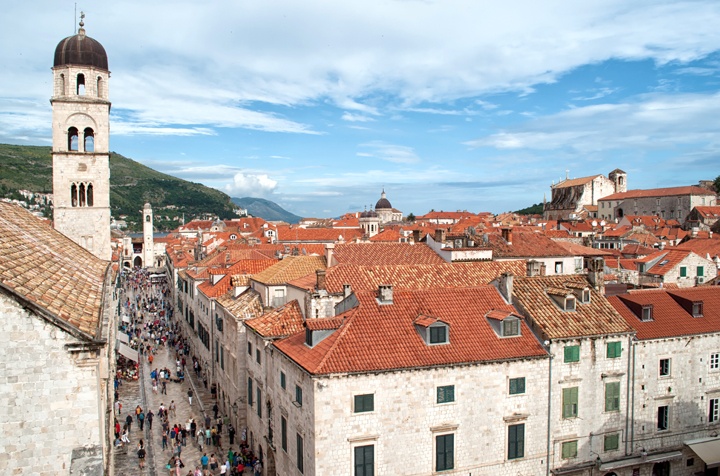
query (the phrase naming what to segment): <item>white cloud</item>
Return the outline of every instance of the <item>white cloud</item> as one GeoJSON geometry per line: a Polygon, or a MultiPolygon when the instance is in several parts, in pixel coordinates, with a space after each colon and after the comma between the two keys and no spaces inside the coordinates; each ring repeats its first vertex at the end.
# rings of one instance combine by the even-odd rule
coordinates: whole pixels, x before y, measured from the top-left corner
{"type": "Polygon", "coordinates": [[[380,141],[373,141],[368,143],[361,144],[358,146],[369,151],[366,152],[358,152],[357,155],[361,157],[371,157],[380,159],[385,161],[404,164],[410,164],[419,162],[420,158],[416,154],[412,147],[390,144],[380,141]]]}
{"type": "Polygon", "coordinates": [[[342,116],[342,120],[348,121],[351,122],[370,122],[375,121],[375,119],[364,115],[356,114],[345,112],[342,116]]]}
{"type": "Polygon", "coordinates": [[[234,175],[232,183],[228,184],[224,187],[224,191],[233,196],[243,196],[262,197],[270,195],[276,189],[278,182],[269,177],[267,174],[260,174],[256,175],[239,172],[234,175]]]}

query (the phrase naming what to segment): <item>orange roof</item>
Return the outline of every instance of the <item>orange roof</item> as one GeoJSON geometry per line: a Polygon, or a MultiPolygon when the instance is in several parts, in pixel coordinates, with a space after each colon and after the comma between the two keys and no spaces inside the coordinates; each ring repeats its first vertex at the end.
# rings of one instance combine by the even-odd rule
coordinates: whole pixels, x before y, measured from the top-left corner
{"type": "Polygon", "coordinates": [[[639,263],[649,263],[654,261],[656,263],[643,271],[646,273],[661,276],[663,276],[672,270],[692,253],[687,251],[672,249],[657,252],[640,259],[636,260],[639,263]]]}
{"type": "Polygon", "coordinates": [[[291,281],[305,276],[314,272],[318,269],[326,269],[325,258],[320,256],[287,256],[272,266],[253,276],[252,280],[268,285],[274,285],[285,284],[291,281]]]}
{"type": "Polygon", "coordinates": [[[697,186],[683,186],[679,187],[675,187],[639,190],[630,190],[626,192],[615,193],[597,200],[599,201],[616,201],[637,198],[649,198],[684,195],[715,195],[715,193],[705,188],[697,186]]]}
{"type": "Polygon", "coordinates": [[[695,209],[701,217],[705,218],[709,218],[720,219],[720,206],[696,206],[695,209]]]}
{"type": "Polygon", "coordinates": [[[238,319],[258,316],[262,314],[263,310],[262,302],[259,293],[250,289],[236,297],[231,291],[217,298],[217,303],[238,319]]]}
{"type": "Polygon", "coordinates": [[[578,178],[572,179],[567,179],[556,184],[551,187],[554,189],[561,188],[565,188],[572,187],[580,185],[584,185],[592,181],[598,177],[603,175],[596,175],[578,178]]]}
{"type": "Polygon", "coordinates": [[[438,264],[446,262],[424,243],[345,243],[336,245],[333,254],[334,260],[341,264],[376,265],[425,264],[438,264]]]}
{"type": "Polygon", "coordinates": [[[528,358],[545,358],[547,354],[530,330],[521,322],[521,336],[501,339],[492,329],[484,314],[493,309],[513,311],[493,286],[482,286],[474,288],[454,289],[427,289],[419,291],[393,291],[393,304],[379,305],[373,292],[357,293],[359,305],[346,313],[341,327],[312,348],[306,346],[304,333],[299,333],[274,343],[277,348],[312,374],[366,372],[396,369],[441,366],[457,364],[528,358]],[[420,314],[433,316],[449,325],[449,345],[426,345],[413,323],[420,314]]]}
{"type": "Polygon", "coordinates": [[[554,241],[541,233],[529,232],[520,232],[513,228],[512,233],[511,244],[506,241],[500,234],[494,233],[488,233],[488,244],[483,246],[487,248],[491,248],[493,252],[493,258],[517,258],[536,257],[559,256],[573,256],[573,254],[562,247],[554,241]]]}
{"type": "Polygon", "coordinates": [[[568,252],[575,256],[592,257],[603,257],[612,256],[612,253],[600,249],[583,246],[572,242],[566,241],[558,241],[560,240],[554,242],[568,252]]]}
{"type": "MultiPolygon", "coordinates": [[[[280,338],[303,332],[303,317],[297,300],[292,300],[283,306],[272,310],[258,317],[247,320],[245,324],[263,337],[270,338],[280,338]]],[[[304,332],[302,335],[304,343],[304,332]]]]}
{"type": "Polygon", "coordinates": [[[391,228],[387,228],[382,231],[369,239],[369,241],[374,242],[395,242],[395,243],[399,242],[402,237],[399,232],[391,228]]]}
{"type": "Polygon", "coordinates": [[[203,293],[206,297],[211,298],[216,298],[226,293],[230,289],[231,285],[231,280],[232,276],[228,275],[220,279],[217,283],[213,285],[209,280],[202,283],[198,285],[198,290],[203,293]]]}
{"type": "Polygon", "coordinates": [[[409,289],[413,290],[434,288],[480,286],[488,284],[502,274],[507,272],[516,275],[526,275],[526,263],[520,259],[510,261],[497,261],[427,264],[414,265],[372,266],[351,265],[345,264],[331,267],[326,270],[326,289],[332,293],[343,293],[343,284],[350,284],[354,291],[376,290],[380,284],[391,284],[396,289],[409,289]]]}
{"type": "Polygon", "coordinates": [[[691,251],[703,257],[707,257],[708,254],[712,258],[720,255],[720,239],[714,238],[694,238],[684,242],[673,248],[674,249],[691,251]]]}
{"type": "Polygon", "coordinates": [[[334,243],[338,241],[350,241],[354,239],[362,237],[363,233],[361,229],[308,228],[302,228],[295,226],[277,226],[277,241],[282,242],[294,243],[305,242],[323,242],[334,243]]]}
{"type": "Polygon", "coordinates": [[[513,286],[513,293],[530,318],[535,322],[539,331],[549,338],[556,339],[613,334],[627,333],[632,331],[625,321],[608,302],[605,297],[595,291],[590,285],[585,277],[580,275],[569,276],[548,276],[515,278],[513,286]],[[567,293],[572,293],[571,289],[566,283],[589,286],[591,290],[591,298],[590,303],[584,303],[576,302],[576,311],[563,311],[548,293],[548,289],[567,289],[567,293]]]}
{"type": "Polygon", "coordinates": [[[720,287],[714,286],[666,290],[641,290],[608,298],[609,301],[626,321],[631,326],[637,331],[636,337],[641,340],[662,338],[698,334],[720,332],[720,287]],[[703,317],[692,317],[692,308],[688,305],[694,302],[703,302],[703,317]],[[639,315],[643,306],[652,306],[652,321],[641,321],[639,315]]]}
{"type": "Polygon", "coordinates": [[[80,331],[88,338],[99,338],[103,300],[103,290],[105,278],[110,262],[101,260],[21,207],[0,201],[0,285],[12,293],[34,304],[80,331]]]}

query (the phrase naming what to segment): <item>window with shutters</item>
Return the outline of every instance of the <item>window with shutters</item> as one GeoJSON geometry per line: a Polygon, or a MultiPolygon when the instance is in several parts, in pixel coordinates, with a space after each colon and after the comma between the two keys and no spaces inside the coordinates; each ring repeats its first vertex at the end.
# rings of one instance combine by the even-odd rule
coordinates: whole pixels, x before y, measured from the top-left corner
{"type": "Polygon", "coordinates": [[[303,443],[303,439],[300,434],[296,434],[296,465],[301,475],[304,471],[303,443]]]}
{"type": "Polygon", "coordinates": [[[362,395],[355,395],[354,398],[353,413],[361,413],[370,412],[374,411],[374,394],[364,394],[362,395]]]}
{"type": "Polygon", "coordinates": [[[247,392],[248,398],[248,405],[252,407],[253,405],[253,383],[252,378],[249,377],[247,386],[248,386],[247,392]]]}
{"type": "Polygon", "coordinates": [[[293,402],[297,407],[301,407],[302,405],[302,389],[300,386],[296,385],[295,390],[295,401],[293,402]]]}
{"type": "Polygon", "coordinates": [[[515,459],[524,458],[524,436],[525,424],[517,424],[508,426],[508,460],[515,459]]]}
{"type": "Polygon", "coordinates": [[[720,353],[711,353],[710,358],[710,369],[712,370],[716,370],[720,369],[720,353]]]}
{"type": "Polygon", "coordinates": [[[662,378],[664,376],[666,377],[671,375],[671,359],[667,358],[663,359],[660,359],[659,364],[659,374],[662,378]]]}
{"type": "Polygon", "coordinates": [[[358,446],[354,448],[354,476],[374,476],[374,445],[367,445],[365,446],[358,446]]]}
{"type": "Polygon", "coordinates": [[[699,277],[704,277],[704,266],[697,266],[697,271],[696,275],[699,277]]]}
{"type": "Polygon", "coordinates": [[[579,357],[580,345],[572,345],[570,346],[565,346],[564,351],[564,362],[566,363],[579,362],[579,357]]]}
{"type": "Polygon", "coordinates": [[[450,403],[455,401],[454,392],[455,388],[454,385],[448,385],[446,386],[438,386],[436,389],[436,403],[441,404],[446,403],[450,403]]]}
{"type": "Polygon", "coordinates": [[[681,266],[680,269],[680,277],[686,277],[687,275],[687,268],[685,266],[681,266]]]}
{"type": "Polygon", "coordinates": [[[282,389],[286,389],[286,376],[284,372],[282,371],[280,371],[280,384],[282,389]]]}
{"type": "Polygon", "coordinates": [[[620,410],[620,382],[608,382],[605,386],[605,412],[615,412],[620,410]]]}
{"type": "Polygon", "coordinates": [[[617,358],[621,357],[621,352],[622,348],[620,340],[613,342],[608,342],[606,349],[606,358],[617,358]]]}
{"type": "Polygon", "coordinates": [[[281,446],[284,451],[287,452],[287,419],[283,416],[281,416],[281,446]]]}
{"type": "Polygon", "coordinates": [[[608,434],[604,436],[604,451],[611,451],[619,449],[619,433],[611,433],[613,434],[608,434]]]}
{"type": "Polygon", "coordinates": [[[578,413],[578,387],[573,387],[569,388],[563,388],[563,411],[563,418],[573,418],[577,417],[578,413]]]}
{"type": "Polygon", "coordinates": [[[525,393],[525,377],[518,378],[511,378],[509,381],[509,391],[510,395],[523,394],[525,393]]]}
{"type": "Polygon", "coordinates": [[[436,460],[435,471],[444,471],[454,469],[454,434],[448,434],[446,435],[440,435],[436,436],[436,460]]]}
{"type": "Polygon", "coordinates": [[[574,458],[577,457],[577,440],[573,440],[575,441],[570,441],[562,443],[561,451],[563,460],[564,459],[574,458]]]}
{"type": "Polygon", "coordinates": [[[708,421],[711,423],[718,422],[720,419],[720,406],[719,408],[720,399],[716,398],[709,399],[709,416],[708,421]]]}
{"type": "Polygon", "coordinates": [[[657,429],[660,431],[668,429],[669,421],[669,406],[659,406],[657,414],[657,429]]]}

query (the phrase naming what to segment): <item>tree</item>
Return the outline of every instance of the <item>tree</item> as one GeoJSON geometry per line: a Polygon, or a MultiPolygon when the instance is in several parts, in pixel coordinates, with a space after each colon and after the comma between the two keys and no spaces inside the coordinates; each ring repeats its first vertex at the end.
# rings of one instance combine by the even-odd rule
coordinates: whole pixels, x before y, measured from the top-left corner
{"type": "Polygon", "coordinates": [[[713,183],[713,186],[716,192],[716,193],[720,193],[720,176],[716,177],[713,183]]]}
{"type": "Polygon", "coordinates": [[[406,218],[407,221],[410,222],[414,222],[416,219],[415,215],[413,213],[409,213],[406,218]]]}

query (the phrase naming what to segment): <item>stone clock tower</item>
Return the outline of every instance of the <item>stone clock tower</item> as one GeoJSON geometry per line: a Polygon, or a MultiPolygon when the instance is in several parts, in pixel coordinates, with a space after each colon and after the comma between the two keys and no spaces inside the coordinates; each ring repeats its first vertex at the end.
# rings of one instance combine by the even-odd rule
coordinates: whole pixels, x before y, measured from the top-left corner
{"type": "Polygon", "coordinates": [[[153,224],[153,212],[150,203],[145,203],[143,210],[143,266],[149,268],[155,266],[154,245],[154,240],[153,233],[154,229],[153,224]]]}
{"type": "Polygon", "coordinates": [[[107,56],[102,45],[86,35],[81,15],[80,27],[77,34],[64,39],[57,46],[54,54],[52,107],[54,228],[64,234],[99,258],[106,260],[111,260],[110,223],[109,115],[110,105],[108,87],[109,73],[107,56]]]}

